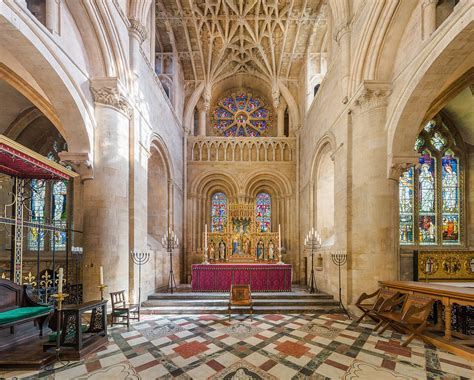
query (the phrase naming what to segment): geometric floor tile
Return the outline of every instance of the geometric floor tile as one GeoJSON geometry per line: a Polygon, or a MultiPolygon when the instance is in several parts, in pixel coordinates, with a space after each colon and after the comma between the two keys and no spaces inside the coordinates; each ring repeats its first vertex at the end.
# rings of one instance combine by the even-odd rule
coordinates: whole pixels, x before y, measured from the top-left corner
{"type": "Polygon", "coordinates": [[[400,345],[405,336],[388,330],[380,337],[372,331],[374,324],[364,323],[358,324],[340,314],[300,314],[296,315],[255,315],[252,321],[243,316],[235,318],[229,323],[225,315],[178,315],[172,316],[144,315],[142,320],[131,325],[128,331],[126,327],[116,326],[109,329],[109,342],[98,351],[87,356],[83,360],[48,368],[40,372],[32,371],[0,372],[0,378],[91,379],[272,379],[368,379],[372,380],[441,379],[457,380],[474,379],[474,365],[464,359],[426,345],[416,339],[405,348],[400,345]]]}

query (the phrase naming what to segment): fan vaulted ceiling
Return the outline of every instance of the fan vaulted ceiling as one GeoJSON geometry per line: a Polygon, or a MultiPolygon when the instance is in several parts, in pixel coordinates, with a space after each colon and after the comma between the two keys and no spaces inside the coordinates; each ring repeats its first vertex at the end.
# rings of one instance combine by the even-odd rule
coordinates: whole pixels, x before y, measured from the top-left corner
{"type": "Polygon", "coordinates": [[[325,22],[325,16],[321,9],[322,0],[196,0],[157,0],[156,16],[157,41],[156,45],[157,55],[176,54],[183,68],[185,81],[204,81],[208,83],[215,83],[228,77],[240,73],[249,73],[270,82],[276,79],[295,79],[299,76],[307,46],[312,44],[311,35],[317,35],[317,26],[325,22]]]}

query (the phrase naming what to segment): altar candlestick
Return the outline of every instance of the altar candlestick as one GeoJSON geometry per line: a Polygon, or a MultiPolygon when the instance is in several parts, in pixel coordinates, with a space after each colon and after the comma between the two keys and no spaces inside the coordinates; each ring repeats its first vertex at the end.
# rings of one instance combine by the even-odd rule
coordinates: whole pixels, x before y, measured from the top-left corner
{"type": "Polygon", "coordinates": [[[103,285],[104,284],[103,271],[103,266],[100,266],[100,285],[103,285]]]}
{"type": "Polygon", "coordinates": [[[59,268],[59,272],[58,287],[58,294],[62,294],[63,284],[63,268],[59,268]]]}
{"type": "Polygon", "coordinates": [[[279,247],[281,250],[282,245],[281,244],[281,227],[280,223],[278,227],[279,241],[279,247]]]}

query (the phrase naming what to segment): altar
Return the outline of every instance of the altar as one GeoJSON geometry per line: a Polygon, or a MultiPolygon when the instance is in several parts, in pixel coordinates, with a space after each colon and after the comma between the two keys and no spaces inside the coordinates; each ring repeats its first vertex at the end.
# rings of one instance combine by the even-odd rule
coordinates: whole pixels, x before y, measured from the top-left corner
{"type": "Polygon", "coordinates": [[[292,274],[292,266],[287,264],[194,264],[192,267],[192,291],[199,292],[229,292],[231,284],[250,284],[252,292],[291,292],[292,274]]]}

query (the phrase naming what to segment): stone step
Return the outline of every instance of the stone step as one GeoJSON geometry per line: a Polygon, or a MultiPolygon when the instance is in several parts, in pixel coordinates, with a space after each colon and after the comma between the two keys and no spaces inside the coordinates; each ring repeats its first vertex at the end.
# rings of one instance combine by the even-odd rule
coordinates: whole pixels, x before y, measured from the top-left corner
{"type": "MultiPolygon", "coordinates": [[[[337,302],[335,306],[305,306],[307,307],[299,306],[254,306],[254,314],[314,314],[334,312],[338,311],[337,302]]],[[[189,306],[179,307],[181,306],[175,306],[173,307],[145,307],[140,310],[144,314],[174,315],[177,314],[227,314],[228,310],[227,307],[211,307],[189,306]]],[[[232,314],[248,314],[248,308],[233,308],[232,314]]]]}
{"type": "MultiPolygon", "coordinates": [[[[180,299],[189,300],[218,299],[223,299],[228,300],[229,296],[228,292],[187,292],[177,292],[175,293],[156,293],[148,296],[148,300],[160,300],[171,299],[175,300],[180,299]]],[[[324,293],[315,293],[311,294],[306,292],[287,292],[289,293],[281,292],[263,292],[259,293],[252,293],[253,300],[262,299],[332,299],[332,296],[324,293]]]]}
{"type": "MultiPolygon", "coordinates": [[[[200,307],[227,307],[228,298],[223,299],[198,299],[200,300],[192,299],[150,299],[142,303],[142,306],[147,307],[167,307],[178,306],[189,307],[193,306],[200,307]]],[[[320,298],[298,299],[297,298],[291,299],[254,299],[253,300],[255,306],[305,306],[333,306],[339,304],[331,298],[320,298]]]]}

